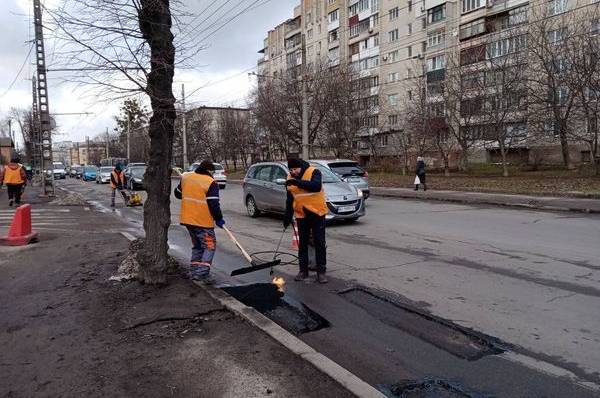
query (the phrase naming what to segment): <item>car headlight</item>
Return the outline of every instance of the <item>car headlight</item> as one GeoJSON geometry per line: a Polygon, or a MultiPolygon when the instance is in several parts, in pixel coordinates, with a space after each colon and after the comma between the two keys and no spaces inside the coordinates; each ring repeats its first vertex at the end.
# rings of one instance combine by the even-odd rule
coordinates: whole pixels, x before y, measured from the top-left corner
{"type": "Polygon", "coordinates": [[[134,181],[140,183],[142,182],[142,179],[136,178],[134,178],[134,181]]]}
{"type": "Polygon", "coordinates": [[[364,196],[363,191],[361,189],[357,188],[357,194],[359,199],[362,199],[364,196]]]}

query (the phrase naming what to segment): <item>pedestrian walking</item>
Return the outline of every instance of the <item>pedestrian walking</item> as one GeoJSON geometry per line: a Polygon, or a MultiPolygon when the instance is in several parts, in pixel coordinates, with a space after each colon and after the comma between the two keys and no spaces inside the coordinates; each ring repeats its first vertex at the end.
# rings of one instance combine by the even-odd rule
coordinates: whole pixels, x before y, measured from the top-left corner
{"type": "Polygon", "coordinates": [[[425,167],[426,167],[424,159],[421,156],[417,157],[416,175],[414,183],[415,187],[414,191],[418,191],[420,183],[421,184],[423,185],[423,190],[425,191],[427,190],[426,179],[426,174],[425,167]]]}
{"type": "Polygon", "coordinates": [[[175,190],[175,197],[182,200],[181,205],[180,224],[187,228],[193,245],[190,266],[190,277],[195,280],[205,280],[209,275],[216,249],[215,223],[221,229],[225,224],[220,207],[219,187],[213,177],[214,165],[211,160],[203,160],[195,171],[182,174],[180,185],[175,190]]]}
{"type": "Polygon", "coordinates": [[[319,283],[327,283],[326,272],[326,228],[325,217],[328,212],[325,193],[323,188],[321,172],[316,168],[309,165],[306,161],[296,158],[288,159],[288,166],[290,173],[286,182],[287,192],[286,210],[283,223],[285,229],[291,224],[293,217],[297,220],[299,240],[298,254],[300,271],[294,279],[298,281],[305,281],[309,276],[309,256],[308,249],[311,233],[314,242],[317,273],[315,281],[319,283]]]}
{"type": "Polygon", "coordinates": [[[117,164],[114,169],[111,173],[110,180],[110,185],[112,189],[111,198],[111,207],[115,207],[115,198],[116,192],[118,189],[121,194],[126,205],[127,205],[128,201],[128,197],[125,191],[124,192],[124,187],[126,182],[124,173],[120,164],[117,164]]]}
{"type": "Polygon", "coordinates": [[[18,156],[13,156],[10,163],[3,168],[0,180],[3,184],[7,186],[8,200],[9,200],[8,205],[13,207],[13,204],[20,205],[23,192],[27,182],[27,176],[24,167],[19,162],[20,160],[18,156]]]}

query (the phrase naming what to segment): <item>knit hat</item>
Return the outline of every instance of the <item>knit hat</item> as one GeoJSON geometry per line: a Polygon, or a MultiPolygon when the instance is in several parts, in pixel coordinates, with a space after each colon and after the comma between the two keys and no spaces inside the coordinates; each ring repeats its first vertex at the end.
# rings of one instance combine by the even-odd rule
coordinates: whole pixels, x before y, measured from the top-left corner
{"type": "Polygon", "coordinates": [[[215,169],[214,163],[210,160],[206,159],[202,161],[198,167],[199,170],[208,171],[214,171],[215,169]]]}
{"type": "Polygon", "coordinates": [[[288,168],[290,169],[297,168],[301,168],[306,167],[306,163],[304,160],[297,158],[289,158],[288,161],[288,168]]]}

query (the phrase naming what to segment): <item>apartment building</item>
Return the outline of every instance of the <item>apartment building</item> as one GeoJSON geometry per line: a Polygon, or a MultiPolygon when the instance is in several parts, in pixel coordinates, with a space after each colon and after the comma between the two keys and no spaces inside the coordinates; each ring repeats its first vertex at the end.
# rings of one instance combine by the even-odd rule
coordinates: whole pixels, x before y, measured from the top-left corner
{"type": "MultiPolygon", "coordinates": [[[[532,23],[560,17],[570,11],[575,11],[584,18],[592,13],[584,7],[598,3],[591,0],[302,0],[291,18],[269,32],[264,44],[264,56],[258,63],[262,75],[273,76],[303,65],[308,66],[325,59],[332,66],[342,63],[353,66],[373,108],[373,114],[356,133],[358,154],[366,164],[376,151],[378,156],[397,156],[396,137],[405,133],[404,109],[417,93],[417,81],[422,80],[430,114],[461,133],[479,137],[469,152],[471,161],[498,161],[498,145],[490,135],[490,124],[501,124],[509,136],[523,139],[512,141],[513,161],[533,161],[531,156],[538,156],[540,146],[550,163],[560,163],[560,151],[557,147],[556,123],[548,123],[548,139],[541,145],[538,133],[534,144],[531,108],[525,100],[527,88],[513,86],[514,98],[496,98],[502,90],[495,67],[519,69],[525,82],[527,73],[532,73],[528,33],[532,23]],[[446,91],[451,85],[460,86],[462,93],[449,110],[446,91]],[[490,117],[490,111],[506,103],[513,107],[500,121],[490,117]],[[516,53],[526,54],[514,60],[507,56],[516,53]],[[458,113],[456,118],[449,117],[449,112],[458,113]],[[536,147],[537,154],[529,150],[536,147]]],[[[548,25],[548,40],[559,41],[569,27],[554,23],[548,25]]],[[[590,157],[578,143],[573,143],[575,163],[590,157]]],[[[600,19],[591,22],[591,34],[600,34],[600,19]]],[[[553,95],[563,101],[568,91],[559,87],[553,95]]],[[[456,166],[458,147],[450,155],[452,166],[456,166]]],[[[429,155],[433,164],[439,165],[434,148],[429,155]]],[[[593,13],[599,14],[596,5],[593,13]]]]}

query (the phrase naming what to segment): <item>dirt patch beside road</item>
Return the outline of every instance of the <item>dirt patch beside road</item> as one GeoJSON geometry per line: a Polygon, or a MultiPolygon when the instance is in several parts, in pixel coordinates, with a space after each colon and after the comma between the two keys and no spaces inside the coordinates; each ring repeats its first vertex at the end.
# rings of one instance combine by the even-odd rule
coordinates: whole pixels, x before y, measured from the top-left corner
{"type": "MultiPolygon", "coordinates": [[[[228,312],[192,283],[173,276],[168,286],[160,288],[131,282],[125,283],[108,281],[126,254],[128,242],[119,234],[98,230],[93,234],[81,234],[74,227],[72,232],[45,232],[40,243],[24,248],[0,248],[0,317],[0,373],[0,397],[171,397],[351,397],[346,390],[268,337],[228,312]]],[[[89,212],[81,211],[82,225],[89,212]]]]}

